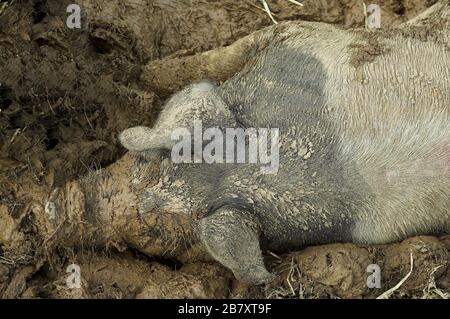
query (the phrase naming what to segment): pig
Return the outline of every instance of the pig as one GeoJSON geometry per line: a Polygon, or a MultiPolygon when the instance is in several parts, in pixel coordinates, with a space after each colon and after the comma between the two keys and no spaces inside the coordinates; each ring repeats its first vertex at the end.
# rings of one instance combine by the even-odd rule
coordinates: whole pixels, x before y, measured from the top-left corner
{"type": "MultiPolygon", "coordinates": [[[[97,212],[104,224],[113,225],[109,239],[120,233],[125,242],[151,255],[151,237],[170,242],[171,249],[198,243],[216,260],[233,272],[237,279],[252,284],[268,283],[273,277],[264,264],[263,251],[285,252],[311,245],[340,242],[352,242],[358,244],[380,244],[394,242],[414,235],[450,233],[450,62],[449,1],[441,1],[421,17],[396,29],[380,33],[369,33],[363,30],[343,30],[327,24],[307,22],[280,23],[253,34],[228,47],[205,53],[195,58],[206,71],[200,73],[205,79],[190,84],[169,98],[153,127],[132,127],[119,134],[119,140],[130,152],[119,165],[127,169],[120,177],[129,179],[129,187],[114,182],[108,174],[71,185],[85,196],[71,201],[84,203],[80,209],[90,211],[88,221],[96,220],[90,214],[97,212]],[[237,162],[207,163],[202,159],[207,143],[202,139],[200,152],[194,146],[195,140],[188,139],[191,162],[173,161],[174,151],[180,141],[174,133],[181,129],[188,138],[195,134],[195,122],[201,122],[204,129],[215,128],[222,133],[227,129],[277,129],[279,134],[272,152],[279,152],[277,170],[270,172],[261,170],[264,163],[237,162]],[[189,226],[177,228],[181,233],[168,235],[164,230],[179,222],[189,226]],[[148,220],[163,220],[165,225],[152,229],[148,220]],[[119,224],[111,222],[121,214],[131,217],[119,224]],[[438,21],[442,29],[429,29],[428,21],[438,21]],[[420,38],[418,30],[427,30],[429,39],[420,38]],[[140,223],[140,231],[129,233],[135,223],[140,223]]],[[[54,195],[45,208],[51,216],[59,216],[63,201],[71,192],[68,185],[62,195],[54,195]]],[[[249,153],[251,144],[248,139],[241,145],[249,153]]]]}

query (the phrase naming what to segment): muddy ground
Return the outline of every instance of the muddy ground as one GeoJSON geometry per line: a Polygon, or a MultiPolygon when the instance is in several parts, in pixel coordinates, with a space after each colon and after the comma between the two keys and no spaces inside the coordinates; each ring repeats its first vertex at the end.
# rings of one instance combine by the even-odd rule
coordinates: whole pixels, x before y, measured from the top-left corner
{"type": "MultiPolygon", "coordinates": [[[[350,244],[323,245],[280,256],[267,253],[267,265],[280,276],[268,286],[250,287],[237,282],[229,271],[213,261],[183,262],[144,255],[131,247],[59,247],[53,250],[41,249],[46,243],[37,237],[30,206],[48,196],[52,189],[113,163],[124,155],[125,151],[118,143],[117,134],[123,129],[136,125],[151,125],[166,98],[177,89],[180,81],[175,72],[159,73],[145,66],[155,61],[191,55],[225,45],[272,23],[258,0],[137,0],[133,1],[79,0],[82,10],[82,29],[73,31],[65,26],[66,9],[71,0],[1,0],[0,5],[0,296],[4,298],[207,298],[245,297],[250,298],[375,298],[394,286],[409,273],[413,262],[412,272],[403,284],[391,294],[390,298],[448,298],[450,290],[450,237],[416,237],[391,245],[360,247],[350,244]],[[74,262],[81,268],[82,284],[81,289],[68,289],[66,267],[74,262]],[[378,264],[381,270],[381,287],[371,289],[366,285],[369,264],[378,264]],[[13,242],[22,243],[11,248],[8,244],[13,242]]],[[[304,7],[295,6],[283,0],[268,1],[277,21],[304,20],[331,23],[346,28],[361,28],[364,24],[362,0],[304,0],[304,7]]],[[[382,6],[383,28],[401,23],[415,16],[436,2],[432,0],[373,0],[382,6]]],[[[200,76],[194,68],[191,75],[193,80],[200,76]]]]}

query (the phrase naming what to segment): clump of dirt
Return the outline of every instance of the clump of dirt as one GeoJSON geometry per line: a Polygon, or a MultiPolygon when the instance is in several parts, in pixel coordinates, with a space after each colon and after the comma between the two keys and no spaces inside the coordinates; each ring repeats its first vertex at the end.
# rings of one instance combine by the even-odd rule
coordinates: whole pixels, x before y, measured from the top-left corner
{"type": "MultiPolygon", "coordinates": [[[[160,260],[142,256],[125,247],[101,248],[59,248],[54,251],[42,251],[42,240],[37,238],[36,221],[32,207],[34,200],[47,198],[53,189],[113,163],[124,155],[124,149],[119,146],[116,135],[128,126],[151,125],[166,98],[176,87],[169,84],[164,88],[149,88],[143,78],[162,77],[161,70],[145,68],[150,64],[159,61],[189,56],[229,44],[272,23],[258,0],[199,0],[194,7],[190,1],[137,0],[132,2],[79,0],[82,12],[82,29],[69,29],[66,24],[68,0],[0,1],[0,296],[7,298],[23,297],[36,298],[136,298],[177,297],[208,298],[243,297],[374,297],[396,284],[408,272],[411,248],[415,266],[410,278],[394,293],[394,297],[435,297],[445,293],[449,280],[448,259],[449,239],[424,237],[414,238],[399,244],[375,247],[357,247],[353,245],[330,245],[308,248],[303,251],[268,260],[280,274],[278,281],[266,287],[249,287],[237,282],[228,270],[213,262],[201,261],[182,264],[172,260],[160,260]],[[383,271],[382,289],[368,289],[365,283],[367,276],[365,267],[371,263],[378,264],[383,271]],[[82,289],[68,289],[66,267],[72,263],[80,265],[82,272],[82,289]]],[[[332,23],[345,28],[363,27],[365,19],[362,1],[325,1],[305,0],[303,8],[281,0],[267,1],[277,21],[304,20],[332,23]]],[[[382,11],[382,26],[397,25],[415,16],[436,2],[432,0],[378,0],[382,11]]],[[[175,71],[169,82],[179,83],[175,71]]]]}
{"type": "Polygon", "coordinates": [[[388,297],[395,298],[434,298],[450,297],[443,283],[449,280],[449,248],[447,243],[449,236],[439,239],[432,237],[422,236],[405,240],[401,243],[363,247],[352,244],[335,244],[309,248],[283,257],[276,267],[281,273],[277,282],[272,283],[267,292],[271,297],[314,298],[375,298],[380,296],[386,291],[397,285],[410,272],[412,263],[412,272],[404,283],[388,297]],[[370,285],[372,275],[380,274],[379,287],[370,285]]]}
{"type": "Polygon", "coordinates": [[[223,298],[227,296],[229,283],[231,276],[226,270],[216,264],[201,263],[181,266],[177,269],[172,262],[154,261],[147,258],[140,258],[130,253],[121,253],[110,256],[90,253],[84,256],[78,256],[70,261],[80,267],[81,282],[80,288],[68,289],[66,284],[69,274],[64,271],[58,273],[48,269],[43,270],[30,281],[27,290],[23,293],[31,297],[57,298],[69,298],[132,299],[136,298],[140,299],[169,298],[223,298]],[[47,289],[42,289],[42,279],[53,278],[47,289]]]}

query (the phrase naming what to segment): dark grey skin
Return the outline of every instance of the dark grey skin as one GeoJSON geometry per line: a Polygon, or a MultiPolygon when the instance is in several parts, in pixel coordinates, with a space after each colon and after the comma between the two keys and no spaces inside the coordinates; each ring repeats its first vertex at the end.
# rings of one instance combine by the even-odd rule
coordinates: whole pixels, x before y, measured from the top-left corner
{"type": "Polygon", "coordinates": [[[160,182],[142,192],[139,198],[141,214],[168,210],[192,216],[198,238],[213,257],[232,271],[239,280],[254,284],[266,283],[273,278],[263,263],[262,250],[282,252],[310,245],[335,242],[352,242],[364,244],[387,243],[415,235],[450,233],[450,77],[443,77],[448,71],[450,55],[439,43],[427,43],[400,35],[378,41],[389,50],[375,61],[355,68],[351,62],[355,42],[364,42],[364,37],[326,25],[311,23],[293,23],[268,30],[269,44],[252,53],[243,69],[219,87],[207,81],[193,84],[173,96],[167,103],[154,128],[134,127],[120,134],[121,143],[131,151],[162,159],[160,182]],[[261,174],[261,164],[175,164],[170,159],[170,148],[177,142],[170,139],[172,131],[179,127],[192,127],[194,120],[202,120],[206,127],[280,128],[280,164],[277,174],[261,174]],[[400,55],[407,60],[407,67],[390,68],[400,55]],[[434,55],[434,60],[417,58],[428,54],[434,55]]]}

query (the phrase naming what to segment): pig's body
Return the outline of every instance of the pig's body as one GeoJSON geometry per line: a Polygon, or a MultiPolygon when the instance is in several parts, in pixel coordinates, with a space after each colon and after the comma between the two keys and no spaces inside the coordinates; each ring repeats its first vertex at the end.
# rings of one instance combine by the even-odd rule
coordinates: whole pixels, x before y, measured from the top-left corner
{"type": "Polygon", "coordinates": [[[281,198],[269,211],[279,212],[271,223],[275,224],[283,216],[288,221],[283,229],[269,230],[271,244],[279,239],[305,244],[328,241],[345,240],[368,243],[384,243],[417,234],[450,231],[450,169],[448,163],[450,138],[450,53],[444,47],[431,42],[394,37],[379,45],[389,48],[388,52],[375,58],[373,62],[355,66],[350,63],[356,53],[354,34],[321,25],[314,33],[314,37],[295,25],[290,25],[284,32],[289,34],[286,40],[272,43],[256,57],[251,66],[221,86],[220,93],[242,123],[252,127],[279,127],[281,138],[281,165],[277,176],[263,176],[267,183],[257,183],[261,187],[267,184],[267,193],[273,192],[281,198]],[[289,227],[297,223],[299,227],[292,233],[289,227]],[[314,226],[306,220],[320,221],[314,226]],[[316,37],[327,40],[318,42],[316,37]]]}
{"type": "Polygon", "coordinates": [[[169,211],[201,217],[196,226],[198,236],[212,256],[232,270],[238,278],[255,284],[271,279],[263,264],[260,248],[281,251],[313,244],[349,241],[357,243],[385,243],[420,234],[450,233],[450,77],[449,72],[450,54],[445,45],[392,35],[387,39],[377,38],[377,44],[386,51],[369,61],[358,60],[358,55],[370,50],[373,43],[364,39],[365,35],[341,30],[323,24],[291,23],[271,30],[271,41],[257,52],[241,71],[218,88],[208,83],[201,83],[174,95],[153,130],[135,127],[122,133],[121,142],[130,149],[140,151],[155,148],[171,148],[169,138],[173,129],[191,123],[196,119],[223,127],[236,126],[259,128],[280,128],[280,164],[277,174],[262,174],[258,164],[173,164],[168,157],[163,161],[159,183],[140,193],[140,214],[169,211]],[[213,112],[216,108],[222,110],[219,117],[213,112]],[[165,141],[156,146],[154,141],[165,141]]]}

